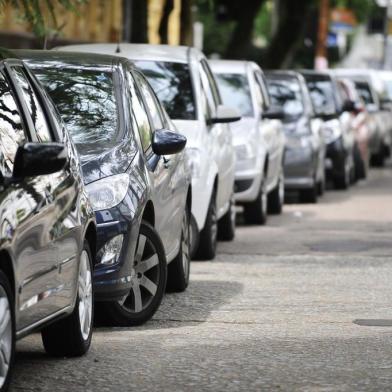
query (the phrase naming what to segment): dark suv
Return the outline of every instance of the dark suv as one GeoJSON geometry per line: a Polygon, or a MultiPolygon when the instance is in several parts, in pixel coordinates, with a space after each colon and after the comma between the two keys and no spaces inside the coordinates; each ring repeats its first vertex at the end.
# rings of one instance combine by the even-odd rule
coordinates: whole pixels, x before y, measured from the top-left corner
{"type": "Polygon", "coordinates": [[[190,254],[189,220],[191,208],[191,188],[190,169],[183,151],[187,139],[178,133],[144,76],[129,61],[120,57],[64,52],[21,52],[54,101],[70,132],[82,161],[84,180],[90,200],[96,213],[98,230],[97,259],[94,275],[96,298],[99,302],[100,315],[104,322],[117,325],[138,325],[150,319],[159,306],[166,287],[166,275],[169,290],[184,291],[189,282],[190,254]]]}
{"type": "Polygon", "coordinates": [[[83,354],[88,350],[91,340],[93,312],[92,263],[95,253],[96,236],[94,215],[83,186],[78,158],[54,107],[36,80],[22,62],[11,58],[9,52],[3,52],[0,64],[0,282],[0,390],[7,390],[15,352],[15,340],[39,329],[47,352],[57,356],[74,356],[83,354]]]}

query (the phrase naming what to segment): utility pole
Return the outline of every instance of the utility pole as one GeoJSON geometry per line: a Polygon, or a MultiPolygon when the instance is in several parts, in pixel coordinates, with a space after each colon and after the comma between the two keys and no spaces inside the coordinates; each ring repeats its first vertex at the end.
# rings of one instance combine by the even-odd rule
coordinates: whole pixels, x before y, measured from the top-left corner
{"type": "Polygon", "coordinates": [[[328,68],[327,49],[327,42],[329,27],[329,21],[330,15],[329,8],[329,0],[319,0],[320,3],[319,8],[318,34],[317,41],[316,53],[315,62],[315,69],[319,69],[319,70],[328,68]]]}

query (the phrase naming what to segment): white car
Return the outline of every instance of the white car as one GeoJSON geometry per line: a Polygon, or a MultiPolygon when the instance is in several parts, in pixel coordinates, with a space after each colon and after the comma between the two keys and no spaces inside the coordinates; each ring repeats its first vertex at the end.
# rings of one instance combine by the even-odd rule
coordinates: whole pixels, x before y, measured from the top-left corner
{"type": "Polygon", "coordinates": [[[244,207],[244,217],[247,223],[264,224],[267,216],[267,211],[274,214],[281,213],[284,200],[284,179],[283,160],[285,144],[285,139],[279,114],[268,112],[270,101],[262,70],[256,63],[245,61],[215,60],[209,62],[217,81],[224,103],[237,108],[242,116],[241,120],[232,126],[233,142],[235,146],[237,162],[236,167],[235,196],[236,202],[244,207]]]}
{"type": "Polygon", "coordinates": [[[233,240],[235,232],[235,216],[234,193],[235,154],[230,130],[227,123],[238,121],[241,117],[236,110],[228,108],[222,104],[217,86],[204,54],[195,48],[160,45],[128,44],[97,44],[75,45],[58,48],[62,50],[116,55],[130,59],[141,69],[177,127],[187,138],[187,149],[192,169],[192,189],[193,241],[196,257],[202,259],[214,259],[216,252],[217,237],[223,240],[233,240]]]}

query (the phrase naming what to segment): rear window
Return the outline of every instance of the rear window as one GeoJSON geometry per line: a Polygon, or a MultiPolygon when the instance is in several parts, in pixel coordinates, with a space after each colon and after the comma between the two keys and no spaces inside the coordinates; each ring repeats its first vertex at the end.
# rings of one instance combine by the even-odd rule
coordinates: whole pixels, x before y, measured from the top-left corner
{"type": "Polygon", "coordinates": [[[236,74],[214,74],[217,81],[221,96],[225,105],[237,108],[240,112],[243,117],[252,117],[254,114],[252,103],[251,94],[248,81],[246,75],[236,74]]]}
{"type": "Polygon", "coordinates": [[[196,113],[194,96],[189,67],[188,64],[167,62],[145,61],[133,61],[136,65],[144,74],[169,115],[173,119],[188,120],[192,120],[196,119],[196,113]]]}
{"type": "Polygon", "coordinates": [[[317,114],[329,115],[333,115],[337,113],[337,109],[334,94],[334,89],[333,85],[331,81],[326,79],[321,79],[319,80],[310,78],[306,80],[311,97],[313,105],[317,114]]]}
{"type": "Polygon", "coordinates": [[[110,149],[116,144],[120,137],[119,133],[117,105],[112,71],[91,70],[80,68],[75,69],[69,68],[49,68],[45,67],[33,70],[37,77],[47,90],[54,102],[77,148],[86,151],[93,147],[94,151],[110,149]]]}

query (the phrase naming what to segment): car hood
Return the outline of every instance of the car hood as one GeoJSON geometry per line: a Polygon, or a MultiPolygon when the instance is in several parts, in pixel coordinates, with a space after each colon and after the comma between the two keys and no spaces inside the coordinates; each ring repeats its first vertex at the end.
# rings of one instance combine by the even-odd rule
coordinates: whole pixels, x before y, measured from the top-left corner
{"type": "Polygon", "coordinates": [[[253,143],[257,140],[256,135],[256,129],[257,123],[256,119],[248,117],[242,117],[241,120],[230,124],[230,128],[232,133],[233,143],[235,146],[249,143],[253,143]]]}
{"type": "Polygon", "coordinates": [[[201,136],[202,135],[201,128],[203,126],[199,120],[173,120],[173,124],[174,123],[179,133],[187,137],[187,141],[186,148],[200,148],[201,136]]]}
{"type": "Polygon", "coordinates": [[[92,149],[82,145],[77,145],[76,147],[79,153],[84,180],[85,185],[103,178],[118,174],[124,173],[127,169],[137,153],[137,149],[127,141],[122,143],[114,148],[97,152],[97,149],[92,149]]]}

